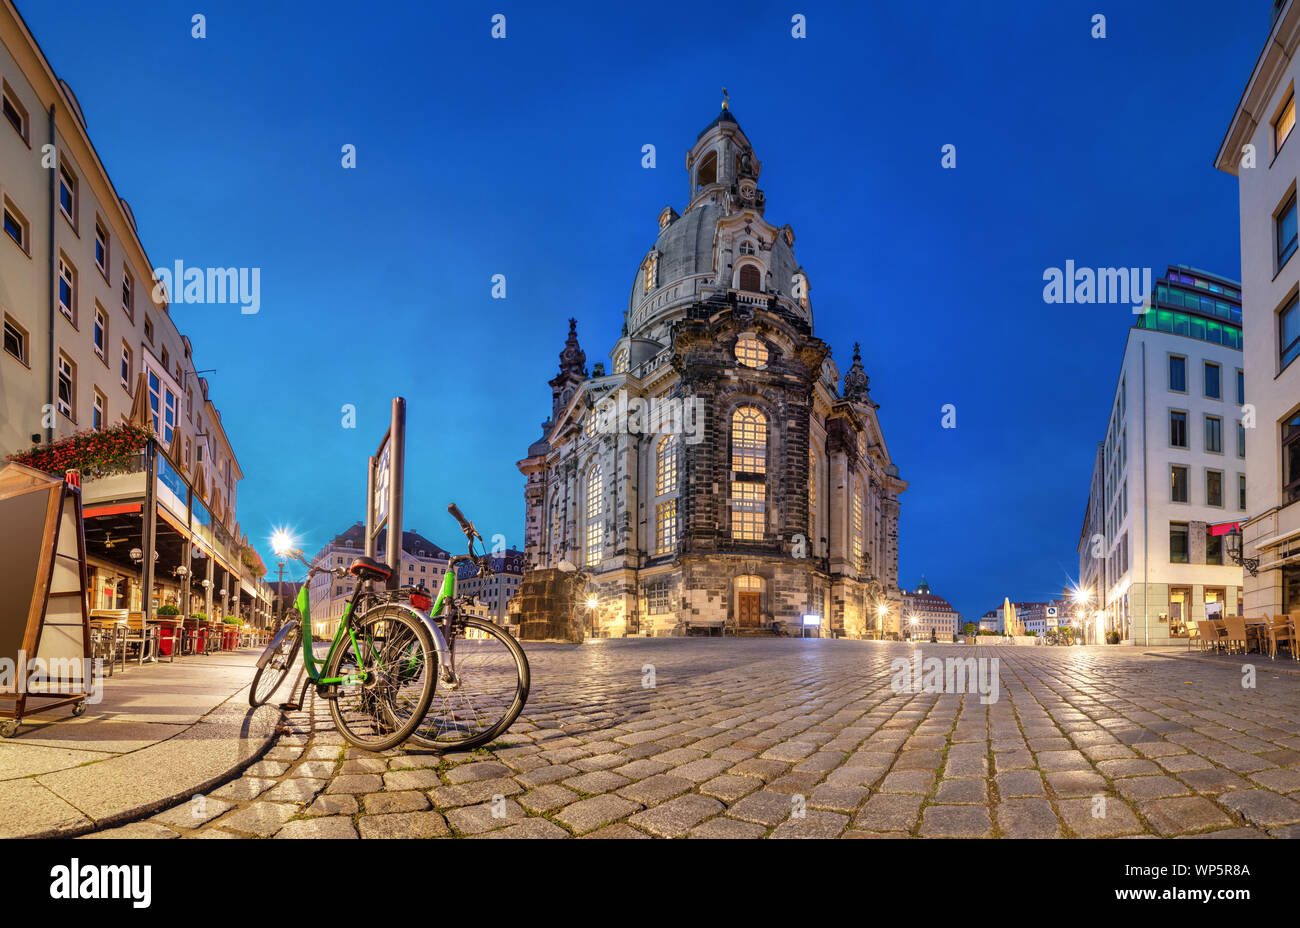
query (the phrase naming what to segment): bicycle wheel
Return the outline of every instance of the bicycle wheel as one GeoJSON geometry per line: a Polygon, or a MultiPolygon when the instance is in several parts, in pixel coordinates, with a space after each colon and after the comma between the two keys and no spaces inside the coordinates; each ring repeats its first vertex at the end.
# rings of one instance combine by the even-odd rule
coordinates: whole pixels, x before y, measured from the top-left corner
{"type": "Polygon", "coordinates": [[[433,692],[437,662],[428,631],[423,624],[408,611],[399,607],[381,606],[362,615],[354,624],[355,646],[351,634],[331,657],[325,676],[331,678],[343,677],[342,683],[332,685],[329,697],[331,715],[338,730],[351,743],[366,750],[383,751],[404,741],[420,723],[427,711],[433,692]]]}
{"type": "Polygon", "coordinates": [[[277,690],[291,669],[301,643],[301,626],[282,636],[279,636],[268,645],[266,651],[270,655],[257,670],[250,687],[249,698],[250,706],[256,708],[264,704],[277,690]]]}
{"type": "Polygon", "coordinates": [[[530,668],[523,650],[510,634],[492,622],[466,618],[457,624],[454,636],[448,643],[454,668],[440,668],[429,710],[410,740],[413,744],[438,751],[472,749],[489,743],[513,724],[526,702],[530,686],[530,668]]]}

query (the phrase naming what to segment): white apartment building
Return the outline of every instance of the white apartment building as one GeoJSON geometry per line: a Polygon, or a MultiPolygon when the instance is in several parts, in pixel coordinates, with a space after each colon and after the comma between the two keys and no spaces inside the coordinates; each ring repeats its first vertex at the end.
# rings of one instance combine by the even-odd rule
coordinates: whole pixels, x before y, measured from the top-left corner
{"type": "MultiPolygon", "coordinates": [[[[71,87],[57,74],[11,0],[0,0],[0,303],[0,458],[9,453],[39,454],[51,443],[74,441],[75,434],[138,426],[148,433],[128,471],[98,476],[92,455],[77,455],[76,465],[85,474],[83,501],[93,609],[151,611],[166,604],[211,615],[236,615],[261,622],[269,617],[247,542],[235,518],[238,482],[244,476],[187,339],[173,321],[167,293],[154,290],[153,267],[130,207],[114,185],[89,135],[87,120],[71,87]]],[[[138,99],[124,110],[99,114],[104,120],[139,119],[138,99]]],[[[142,145],[138,157],[158,157],[156,149],[142,145]]],[[[111,67],[112,50],[104,48],[104,67],[111,67]]]]}
{"type": "MultiPolygon", "coordinates": [[[[415,531],[403,531],[402,562],[399,577],[401,586],[422,587],[435,597],[449,568],[450,554],[415,531]]],[[[309,595],[309,602],[314,634],[321,637],[332,637],[355,588],[356,580],[350,576],[343,580],[328,574],[318,574],[313,577],[309,595]]],[[[365,525],[358,521],[345,532],[336,536],[310,559],[312,563],[330,567],[350,567],[354,560],[364,554],[365,525]]],[[[376,546],[378,551],[385,550],[382,531],[376,546]]]]}
{"type": "Polygon", "coordinates": [[[1273,4],[1273,22],[1216,158],[1217,168],[1238,178],[1245,331],[1244,362],[1251,426],[1245,430],[1248,469],[1245,506],[1242,515],[1242,556],[1258,574],[1245,573],[1244,607],[1247,615],[1276,615],[1300,608],[1300,363],[1300,263],[1297,251],[1297,179],[1300,175],[1300,138],[1296,132],[1297,47],[1300,43],[1300,5],[1294,0],[1280,0],[1273,4]]]}
{"type": "Polygon", "coordinates": [[[523,577],[525,556],[524,552],[514,549],[507,549],[502,555],[488,559],[493,572],[489,577],[480,577],[478,569],[472,564],[462,564],[458,572],[457,589],[459,594],[474,596],[482,608],[485,617],[498,624],[507,624],[507,603],[518,590],[523,577]]]}
{"type": "Polygon", "coordinates": [[[1092,482],[1087,519],[1101,518],[1101,530],[1080,541],[1080,576],[1104,577],[1103,589],[1084,589],[1094,595],[1084,640],[1100,641],[1108,630],[1118,630],[1122,640],[1143,645],[1171,644],[1186,639],[1189,624],[1205,617],[1206,603],[1223,603],[1224,614],[1238,614],[1243,572],[1228,556],[1223,537],[1210,534],[1209,526],[1238,520],[1245,510],[1246,449],[1241,409],[1245,397],[1239,284],[1226,278],[1181,266],[1171,266],[1155,286],[1149,310],[1130,328],[1102,447],[1102,480],[1092,482]],[[1087,562],[1098,556],[1106,560],[1100,572],[1087,562]]]}

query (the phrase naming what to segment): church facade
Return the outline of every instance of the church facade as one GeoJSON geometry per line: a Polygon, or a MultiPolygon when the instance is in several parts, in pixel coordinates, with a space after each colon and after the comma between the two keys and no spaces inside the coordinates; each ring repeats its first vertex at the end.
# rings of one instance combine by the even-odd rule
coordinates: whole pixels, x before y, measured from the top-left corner
{"type": "Polygon", "coordinates": [[[583,584],[577,602],[585,635],[761,634],[803,628],[822,636],[878,637],[898,630],[902,598],[898,589],[899,495],[906,487],[888,453],[857,346],[843,380],[826,344],[814,335],[809,277],[794,256],[795,232],[766,218],[760,161],[725,103],[721,114],[701,132],[685,159],[691,194],[682,214],[667,206],[658,216],[658,235],[635,274],[622,335],[589,374],[573,320],[552,382],[552,414],[519,466],[526,479],[525,551],[527,570],[542,575],[564,570],[583,584]]]}

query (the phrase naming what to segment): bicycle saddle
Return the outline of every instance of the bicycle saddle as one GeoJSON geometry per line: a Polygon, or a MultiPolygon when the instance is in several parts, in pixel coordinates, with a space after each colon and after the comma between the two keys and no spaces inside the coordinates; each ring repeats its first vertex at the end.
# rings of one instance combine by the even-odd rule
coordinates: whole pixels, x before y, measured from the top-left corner
{"type": "Polygon", "coordinates": [[[391,575],[391,568],[385,563],[366,556],[362,556],[355,558],[348,571],[363,581],[368,580],[374,581],[385,580],[391,575]]]}

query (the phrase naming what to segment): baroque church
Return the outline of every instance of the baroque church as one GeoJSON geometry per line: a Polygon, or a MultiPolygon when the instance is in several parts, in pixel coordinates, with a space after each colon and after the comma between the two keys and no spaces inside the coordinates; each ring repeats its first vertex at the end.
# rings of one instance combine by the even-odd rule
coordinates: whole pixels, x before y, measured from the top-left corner
{"type": "MultiPolygon", "coordinates": [[[[889,455],[857,346],[843,380],[826,344],[814,335],[809,277],[794,256],[794,229],[770,222],[759,181],[762,165],[726,102],[720,114],[701,132],[685,158],[690,196],[682,214],[667,206],[658,216],[658,235],[637,269],[620,338],[589,374],[573,320],[552,381],[552,413],[519,468],[526,478],[525,581],[513,611],[526,621],[566,576],[573,591],[562,606],[572,614],[568,637],[792,632],[855,637],[891,636],[899,631],[898,547],[899,495],[906,487],[889,455]],[[616,414],[642,404],[678,411],[680,415],[643,417],[616,414]]],[[[546,623],[524,621],[524,637],[565,636],[546,623]]]]}

